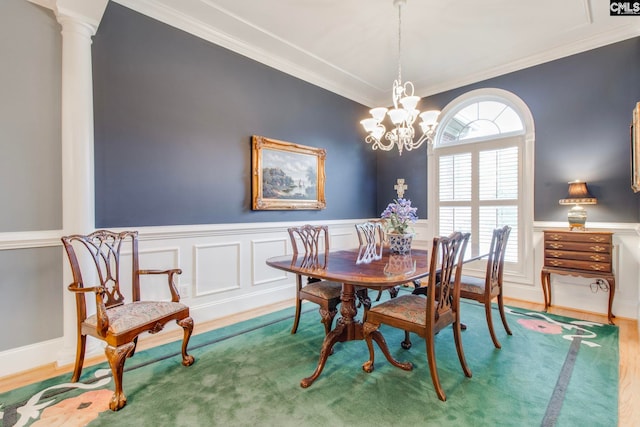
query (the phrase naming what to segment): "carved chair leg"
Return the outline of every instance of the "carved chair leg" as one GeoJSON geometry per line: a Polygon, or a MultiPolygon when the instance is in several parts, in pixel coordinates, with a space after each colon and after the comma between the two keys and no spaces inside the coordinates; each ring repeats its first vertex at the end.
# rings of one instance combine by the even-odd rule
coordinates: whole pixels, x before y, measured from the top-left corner
{"type": "Polygon", "coordinates": [[[362,368],[365,372],[369,373],[373,372],[374,368],[374,360],[375,354],[371,334],[379,329],[379,324],[375,324],[367,322],[363,324],[363,336],[367,344],[369,351],[369,360],[365,362],[362,366],[362,368]]]}
{"type": "Polygon", "coordinates": [[[195,359],[192,355],[187,354],[187,347],[193,330],[194,324],[192,317],[188,317],[177,321],[177,324],[182,327],[184,331],[182,347],[182,364],[185,366],[189,366],[193,364],[195,359]]]}
{"type": "Polygon", "coordinates": [[[501,292],[498,296],[498,305],[501,318],[504,328],[508,335],[512,335],[512,332],[509,327],[507,321],[504,309],[504,305],[503,296],[501,292]]]}
{"type": "Polygon", "coordinates": [[[446,401],[446,395],[442,389],[438,374],[435,353],[435,346],[434,333],[428,331],[425,338],[426,346],[426,354],[431,376],[433,385],[437,395],[440,400],[446,401]]]}
{"type": "Polygon", "coordinates": [[[301,311],[301,301],[296,295],[296,303],[295,307],[296,307],[295,313],[294,322],[291,332],[291,334],[296,334],[299,323],[301,311]]]}
{"type": "Polygon", "coordinates": [[[72,377],[71,382],[77,382],[79,379],[82,371],[84,358],[85,354],[86,344],[86,335],[79,335],[78,337],[75,363],[74,370],[72,377]]]}
{"type": "Polygon", "coordinates": [[[456,348],[461,366],[465,375],[470,378],[472,377],[472,373],[466,362],[466,358],[464,354],[464,350],[462,344],[461,324],[459,320],[452,325],[453,329],[454,337],[456,348]]]}
{"type": "Polygon", "coordinates": [[[132,341],[116,348],[110,345],[106,345],[105,352],[106,356],[110,365],[115,385],[115,390],[108,407],[113,411],[117,411],[126,405],[127,400],[122,388],[122,379],[125,361],[135,346],[135,345],[132,341]]]}
{"type": "Polygon", "coordinates": [[[492,318],[492,311],[491,300],[487,300],[485,303],[485,309],[486,319],[490,335],[495,347],[499,349],[502,347],[496,336],[492,318]]]}

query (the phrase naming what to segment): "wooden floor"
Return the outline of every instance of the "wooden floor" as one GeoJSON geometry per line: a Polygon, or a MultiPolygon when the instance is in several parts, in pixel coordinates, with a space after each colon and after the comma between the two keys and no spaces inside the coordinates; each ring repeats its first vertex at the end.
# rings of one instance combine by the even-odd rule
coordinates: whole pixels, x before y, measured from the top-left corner
{"type": "MultiPolygon", "coordinates": [[[[638,359],[640,352],[640,337],[637,322],[633,320],[617,318],[616,323],[619,328],[619,423],[619,427],[633,427],[640,426],[640,365],[638,359]]],[[[70,373],[72,369],[71,365],[60,367],[49,365],[0,379],[0,393],[38,381],[66,373],[70,373]]],[[[194,334],[201,333],[265,314],[291,306],[292,302],[284,302],[259,309],[196,325],[194,334]]],[[[175,328],[158,336],[153,336],[141,341],[138,346],[138,351],[169,342],[181,339],[183,330],[175,328]]],[[[606,315],[602,315],[555,307],[551,307],[549,312],[560,315],[603,323],[607,322],[606,315]]],[[[544,307],[540,304],[507,299],[506,304],[527,309],[541,311],[544,307]]],[[[85,366],[105,361],[104,355],[85,360],[85,366]]]]}

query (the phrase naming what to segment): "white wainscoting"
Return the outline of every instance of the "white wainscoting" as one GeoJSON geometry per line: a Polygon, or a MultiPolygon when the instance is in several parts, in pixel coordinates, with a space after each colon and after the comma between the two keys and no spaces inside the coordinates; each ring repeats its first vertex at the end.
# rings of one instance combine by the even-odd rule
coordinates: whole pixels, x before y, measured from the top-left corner
{"type": "MultiPolygon", "coordinates": [[[[182,268],[183,273],[176,279],[184,303],[189,305],[196,324],[288,300],[293,304],[295,278],[290,274],[268,267],[265,262],[268,257],[292,253],[286,228],[293,225],[302,225],[307,222],[228,224],[139,228],[140,238],[140,267],[146,269],[182,268]]],[[[614,231],[614,267],[616,275],[616,292],[613,310],[617,316],[637,319],[640,315],[640,237],[637,231],[638,224],[589,224],[591,229],[605,229],[614,231]]],[[[58,338],[6,351],[0,353],[0,377],[54,362],[63,365],[72,364],[76,348],[60,348],[75,342],[75,336],[58,338]]],[[[526,272],[515,275],[505,274],[505,292],[508,297],[537,302],[543,301],[540,279],[540,270],[542,266],[542,230],[549,228],[565,228],[565,223],[534,223],[532,259],[525,260],[526,272]]],[[[594,293],[589,288],[590,280],[565,276],[552,276],[553,304],[598,313],[606,313],[608,294],[601,291],[594,293]]],[[[59,246],[61,230],[24,233],[0,233],[0,251],[32,247],[59,246]]],[[[332,250],[357,246],[354,224],[365,219],[346,220],[321,221],[329,226],[332,250]]],[[[163,281],[162,277],[152,276],[143,278],[142,289],[144,297],[168,299],[169,295],[165,285],[154,281],[163,281]]],[[[427,249],[431,248],[432,226],[427,220],[421,220],[415,226],[414,246],[427,249]]],[[[468,266],[472,274],[484,275],[482,263],[468,266]]],[[[63,317],[74,322],[75,313],[63,317]]],[[[94,342],[93,353],[102,351],[94,342]]],[[[176,324],[169,324],[167,330],[178,328],[176,324]]]]}

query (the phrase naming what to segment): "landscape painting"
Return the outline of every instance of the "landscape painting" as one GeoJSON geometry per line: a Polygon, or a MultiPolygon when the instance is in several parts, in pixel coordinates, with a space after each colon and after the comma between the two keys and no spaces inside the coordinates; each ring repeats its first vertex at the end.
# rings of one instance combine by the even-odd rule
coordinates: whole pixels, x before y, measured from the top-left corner
{"type": "Polygon", "coordinates": [[[324,172],[325,150],[267,138],[260,136],[253,136],[252,141],[252,209],[257,210],[318,209],[326,208],[324,193],[325,176],[324,172]]]}

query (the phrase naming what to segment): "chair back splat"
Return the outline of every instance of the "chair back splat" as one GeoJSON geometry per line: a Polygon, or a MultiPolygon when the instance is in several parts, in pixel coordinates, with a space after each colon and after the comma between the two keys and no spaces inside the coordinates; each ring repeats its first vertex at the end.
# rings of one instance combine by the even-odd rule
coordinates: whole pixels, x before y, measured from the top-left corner
{"type": "Polygon", "coordinates": [[[143,270],[139,269],[138,246],[138,231],[113,232],[106,230],[99,230],[88,235],[70,235],[61,238],[70,263],[73,279],[68,289],[75,294],[77,317],[77,350],[72,382],[78,382],[82,371],[86,346],[86,337],[91,336],[106,342],[105,353],[113,374],[115,390],[109,405],[114,412],[126,405],[126,397],[123,391],[122,382],[125,359],[134,355],[138,337],[142,332],[156,333],[163,329],[164,325],[172,319],[184,330],[182,349],[182,364],[186,366],[193,364],[195,358],[187,353],[187,347],[194,325],[187,306],[179,302],[180,298],[174,282],[174,276],[182,273],[178,268],[166,270],[143,270]],[[140,277],[144,275],[166,275],[170,301],[142,301],[140,289],[140,277]],[[128,302],[121,289],[121,270],[123,254],[131,257],[131,301],[128,302]],[[88,315],[86,297],[95,299],[96,314],[88,315]]]}
{"type": "MultiPolygon", "coordinates": [[[[357,262],[362,263],[366,263],[382,258],[384,245],[384,227],[382,221],[367,221],[367,222],[355,224],[360,246],[358,259],[357,262]]],[[[366,320],[367,311],[371,306],[371,300],[368,296],[368,292],[366,288],[356,288],[356,295],[360,303],[366,309],[362,320],[366,320]]],[[[391,298],[395,298],[398,293],[398,287],[394,286],[380,289],[375,301],[379,301],[384,290],[388,290],[391,298]]]]}

